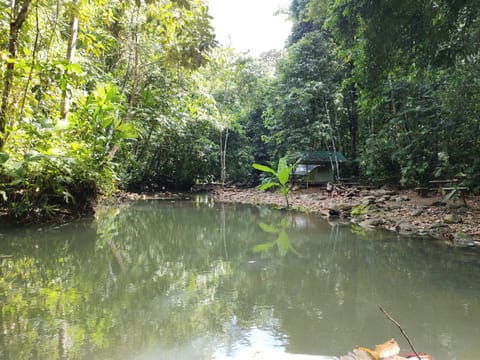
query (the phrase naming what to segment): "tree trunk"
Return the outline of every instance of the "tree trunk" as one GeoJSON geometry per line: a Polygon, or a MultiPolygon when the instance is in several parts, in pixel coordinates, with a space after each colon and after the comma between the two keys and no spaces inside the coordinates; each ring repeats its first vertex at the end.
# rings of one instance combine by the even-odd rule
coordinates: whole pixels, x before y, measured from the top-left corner
{"type": "MultiPolygon", "coordinates": [[[[68,65],[74,62],[77,41],[78,35],[79,25],[78,16],[77,16],[79,0],[73,0],[71,6],[70,38],[68,43],[67,50],[66,58],[68,65]]],[[[66,86],[62,93],[61,116],[62,120],[66,120],[67,118],[70,106],[70,99],[66,86]]]]}
{"type": "Polygon", "coordinates": [[[228,140],[229,132],[228,126],[225,130],[225,139],[223,142],[223,129],[220,133],[220,144],[221,164],[221,178],[222,188],[225,184],[226,176],[226,157],[228,140]]]}
{"type": "MultiPolygon", "coordinates": [[[[340,171],[338,157],[336,149],[335,140],[333,135],[332,135],[330,141],[331,139],[333,155],[333,159],[330,157],[332,168],[334,175],[334,183],[340,176],[340,171]]],[[[332,124],[330,113],[328,106],[328,102],[326,100],[324,104],[328,120],[330,129],[333,129],[332,124]]]]}
{"type": "Polygon", "coordinates": [[[352,159],[356,159],[358,151],[358,109],[357,105],[358,97],[358,90],[356,84],[352,84],[350,92],[351,94],[351,109],[349,119],[349,124],[351,139],[351,153],[350,155],[352,159]]]}
{"type": "Polygon", "coordinates": [[[5,73],[4,84],[1,98],[0,113],[0,150],[3,148],[5,141],[7,118],[7,113],[9,105],[9,99],[11,95],[12,86],[14,75],[14,61],[16,58],[19,33],[27,17],[31,1],[32,0],[24,0],[23,3],[19,2],[12,2],[10,27],[9,32],[8,49],[10,61],[7,64],[5,73]]]}
{"type": "MultiPolygon", "coordinates": [[[[140,76],[139,68],[140,66],[140,36],[137,23],[134,28],[134,32],[132,35],[133,39],[134,53],[134,63],[132,91],[131,92],[126,114],[124,121],[126,124],[131,120],[132,112],[136,102],[136,96],[138,91],[138,87],[140,76]]],[[[120,147],[116,142],[106,157],[110,160],[113,158],[120,147]]],[[[135,21],[135,24],[138,20],[140,8],[137,3],[137,9],[134,17],[132,17],[132,22],[135,21]]],[[[127,73],[126,77],[129,75],[127,73]]]]}
{"type": "Polygon", "coordinates": [[[24,107],[30,84],[32,80],[34,67],[35,67],[36,59],[36,55],[38,50],[38,46],[40,30],[39,22],[38,7],[36,9],[36,31],[34,43],[33,48],[31,65],[30,66],[29,75],[26,83],[25,86],[22,98],[22,100],[20,108],[20,117],[24,116],[23,115],[24,107]]]}
{"type": "MultiPolygon", "coordinates": [[[[350,155],[351,159],[356,159],[358,152],[358,126],[359,121],[358,106],[358,90],[356,82],[352,82],[349,89],[351,106],[350,108],[349,121],[349,128],[351,139],[351,151],[350,155]]],[[[353,61],[349,61],[349,77],[353,77],[354,65],[353,61]]]]}

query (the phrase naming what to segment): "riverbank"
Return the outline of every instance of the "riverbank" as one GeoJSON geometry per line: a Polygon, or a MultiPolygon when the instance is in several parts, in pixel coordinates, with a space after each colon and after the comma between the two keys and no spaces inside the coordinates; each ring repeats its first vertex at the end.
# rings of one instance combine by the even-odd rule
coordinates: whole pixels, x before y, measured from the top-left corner
{"type": "MultiPolygon", "coordinates": [[[[339,220],[352,223],[362,228],[369,229],[385,229],[406,235],[419,236],[426,236],[447,242],[453,246],[460,247],[469,247],[480,246],[480,197],[457,198],[444,202],[442,195],[434,195],[427,197],[423,197],[411,190],[400,190],[348,188],[342,188],[335,191],[328,191],[323,187],[310,187],[290,191],[289,199],[292,209],[317,214],[329,220],[339,220]]],[[[218,187],[211,191],[217,201],[251,204],[261,204],[281,207],[285,207],[285,198],[277,192],[262,192],[255,188],[246,189],[218,187]]]]}
{"type": "MultiPolygon", "coordinates": [[[[353,188],[339,188],[329,191],[324,187],[311,187],[291,190],[289,200],[293,210],[316,214],[328,220],[347,222],[364,229],[384,229],[405,235],[424,236],[443,241],[456,247],[480,247],[480,197],[453,198],[447,202],[443,202],[443,196],[436,194],[424,198],[412,190],[401,190],[353,188]]],[[[285,207],[285,198],[277,192],[262,192],[255,188],[217,187],[198,188],[199,193],[208,192],[217,202],[225,202],[275,206],[280,208],[285,207]]],[[[120,202],[149,199],[180,200],[193,197],[191,193],[166,192],[150,194],[138,194],[119,191],[115,196],[100,199],[100,204],[112,204],[120,202]]],[[[76,217],[67,213],[59,217],[53,217],[50,221],[64,221],[76,217]]],[[[3,214],[0,218],[0,223],[7,224],[17,223],[3,214]]]]}

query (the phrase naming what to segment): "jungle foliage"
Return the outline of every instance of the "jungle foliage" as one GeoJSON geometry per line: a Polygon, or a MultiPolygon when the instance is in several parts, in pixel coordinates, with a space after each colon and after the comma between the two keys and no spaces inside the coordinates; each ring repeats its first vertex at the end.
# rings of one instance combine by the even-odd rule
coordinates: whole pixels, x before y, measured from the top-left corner
{"type": "Polygon", "coordinates": [[[1,68],[0,133],[0,207],[15,218],[56,216],[65,210],[74,213],[91,211],[92,200],[100,193],[109,194],[120,186],[132,186],[148,177],[149,181],[164,180],[191,182],[191,177],[203,178],[208,176],[202,166],[211,161],[209,136],[214,126],[212,119],[206,115],[210,110],[209,96],[202,93],[195,78],[196,69],[207,63],[208,52],[215,44],[207,6],[200,0],[176,1],[161,0],[128,2],[120,1],[48,1],[24,0],[2,2],[0,13],[0,64],[1,68]]]}
{"type": "Polygon", "coordinates": [[[20,0],[0,3],[0,210],[15,218],[46,217],[89,212],[98,194],[111,194],[120,188],[136,191],[189,188],[194,184],[212,182],[252,185],[259,181],[259,171],[253,171],[252,163],[267,165],[299,151],[314,150],[342,151],[352,162],[351,172],[375,184],[390,183],[413,187],[432,179],[464,175],[472,189],[480,190],[480,106],[480,10],[474,0],[407,1],[291,0],[290,14],[293,27],[284,51],[272,51],[255,57],[217,46],[205,0],[94,1],[20,0]]]}

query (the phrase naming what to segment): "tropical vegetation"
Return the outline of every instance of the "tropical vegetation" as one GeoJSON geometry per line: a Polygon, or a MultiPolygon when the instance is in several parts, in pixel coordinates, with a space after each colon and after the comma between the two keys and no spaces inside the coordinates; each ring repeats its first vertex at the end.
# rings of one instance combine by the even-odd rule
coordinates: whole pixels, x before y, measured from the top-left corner
{"type": "Polygon", "coordinates": [[[279,159],[306,150],[342,151],[351,161],[346,171],[374,184],[389,183],[407,187],[418,186],[432,179],[462,175],[470,189],[480,191],[480,52],[480,8],[475,0],[412,1],[292,0],[289,14],[294,27],[284,49],[254,56],[218,46],[205,0],[98,1],[19,0],[0,3],[0,209],[14,219],[43,218],[89,213],[97,196],[114,194],[116,190],[153,191],[164,189],[187,189],[199,183],[255,185],[261,175],[251,167],[252,163],[267,165],[279,159]]]}

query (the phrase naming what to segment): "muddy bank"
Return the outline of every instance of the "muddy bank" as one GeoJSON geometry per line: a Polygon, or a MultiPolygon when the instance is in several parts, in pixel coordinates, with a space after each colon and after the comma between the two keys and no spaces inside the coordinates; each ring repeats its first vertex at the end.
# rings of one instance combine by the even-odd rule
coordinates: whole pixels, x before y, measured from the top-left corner
{"type": "MultiPolygon", "coordinates": [[[[422,197],[415,192],[410,190],[400,191],[377,189],[343,188],[337,191],[328,191],[323,187],[311,187],[307,189],[291,190],[289,198],[292,209],[313,213],[328,219],[338,219],[351,222],[363,228],[370,229],[381,228],[407,235],[418,235],[431,237],[432,239],[443,240],[457,247],[471,247],[480,245],[480,197],[468,197],[464,199],[455,199],[444,202],[442,196],[422,197]]],[[[217,201],[253,204],[262,204],[285,207],[285,198],[276,192],[261,192],[256,189],[217,188],[212,191],[217,201]]]]}

